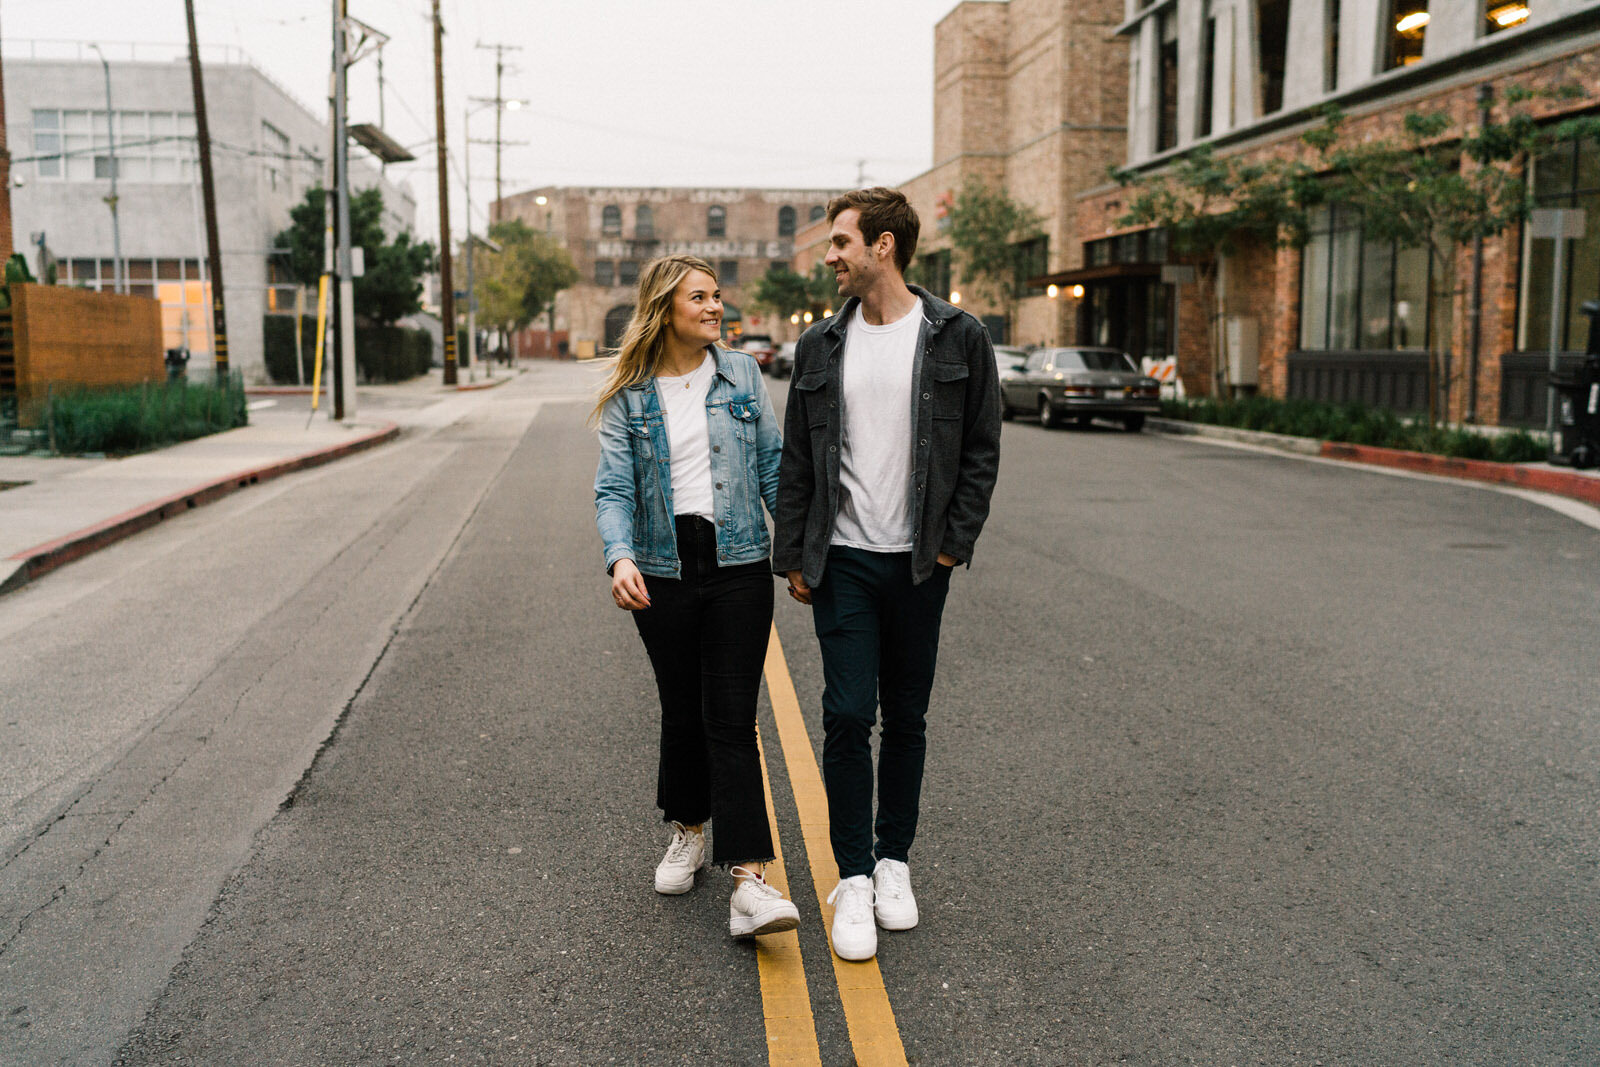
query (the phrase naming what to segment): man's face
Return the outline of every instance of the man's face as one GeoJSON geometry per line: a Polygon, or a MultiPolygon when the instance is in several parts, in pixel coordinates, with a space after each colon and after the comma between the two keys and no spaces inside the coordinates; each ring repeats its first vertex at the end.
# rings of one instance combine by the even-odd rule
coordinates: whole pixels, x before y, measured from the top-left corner
{"type": "MultiPolygon", "coordinates": [[[[823,261],[835,274],[839,295],[843,297],[861,296],[868,292],[884,268],[877,252],[865,243],[859,224],[860,211],[852,208],[841,212],[834,220],[829,236],[829,250],[823,261]]],[[[885,244],[885,235],[880,235],[879,244],[885,244]]]]}

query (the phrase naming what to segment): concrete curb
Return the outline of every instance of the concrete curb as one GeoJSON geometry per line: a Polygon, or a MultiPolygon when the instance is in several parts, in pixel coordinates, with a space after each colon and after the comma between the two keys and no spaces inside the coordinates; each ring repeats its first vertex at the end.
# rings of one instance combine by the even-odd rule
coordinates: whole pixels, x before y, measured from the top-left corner
{"type": "Polygon", "coordinates": [[[395,439],[401,430],[397,423],[388,423],[358,438],[251,469],[243,470],[135,508],[91,526],[12,555],[2,562],[15,565],[15,569],[0,581],[0,594],[5,594],[50,571],[182,513],[248,487],[292,472],[325,464],[395,439]]]}
{"type": "Polygon", "coordinates": [[[1146,425],[1158,432],[1198,436],[1255,445],[1298,454],[1433,475],[1505,485],[1554,494],[1600,506],[1600,478],[1547,467],[1458,458],[1409,451],[1327,441],[1167,419],[1149,419],[1146,425]]]}
{"type": "Polygon", "coordinates": [[[475,391],[493,388],[503,385],[512,380],[513,375],[507,375],[499,378],[489,379],[482,382],[464,383],[459,383],[453,388],[457,391],[475,391]]]}

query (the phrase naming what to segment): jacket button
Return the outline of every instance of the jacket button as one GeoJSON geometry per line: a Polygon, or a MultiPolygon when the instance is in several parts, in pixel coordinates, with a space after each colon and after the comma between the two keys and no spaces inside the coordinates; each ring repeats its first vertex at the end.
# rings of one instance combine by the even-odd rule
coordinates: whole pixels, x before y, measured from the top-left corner
{"type": "Polygon", "coordinates": [[[718,519],[716,524],[720,527],[725,527],[726,523],[725,519],[718,519]]]}
{"type": "Polygon", "coordinates": [[[920,444],[922,446],[927,446],[928,442],[927,439],[921,439],[920,444]]]}
{"type": "Polygon", "coordinates": [[[723,488],[723,484],[719,482],[715,483],[715,488],[719,490],[723,488]]]}
{"type": "Polygon", "coordinates": [[[720,453],[720,445],[714,445],[712,448],[712,452],[716,453],[720,453]]]}
{"type": "Polygon", "coordinates": [[[830,453],[837,452],[837,446],[831,445],[830,444],[829,449],[830,453]]]}
{"type": "Polygon", "coordinates": [[[931,394],[925,392],[921,395],[923,400],[927,400],[931,398],[931,394]]]}

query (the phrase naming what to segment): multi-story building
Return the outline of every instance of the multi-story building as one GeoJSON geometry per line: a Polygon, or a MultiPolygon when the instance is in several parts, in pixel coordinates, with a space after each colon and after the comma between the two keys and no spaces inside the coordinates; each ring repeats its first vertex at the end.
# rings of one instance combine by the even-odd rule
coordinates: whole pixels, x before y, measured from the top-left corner
{"type": "Polygon", "coordinates": [[[651,259],[668,254],[692,254],[716,266],[724,298],[725,325],[729,333],[764,333],[780,339],[792,332],[790,324],[749,305],[750,286],[772,267],[792,265],[796,230],[822,217],[833,190],[801,190],[686,188],[544,187],[497,200],[491,212],[495,220],[516,219],[554,236],[569,252],[578,271],[579,283],[558,295],[551,329],[531,329],[518,336],[518,351],[524,354],[552,353],[564,345],[574,354],[616,346],[633,310],[640,268],[651,259]]]}
{"type": "MultiPolygon", "coordinates": [[[[922,228],[912,276],[940,296],[958,293],[962,305],[983,318],[995,339],[1023,343],[1060,343],[1069,339],[1076,302],[1069,287],[1051,292],[1042,276],[1080,266],[1077,213],[1079,193],[1101,183],[1109,165],[1121,160],[1126,134],[1127,51],[1111,34],[1122,17],[1122,0],[968,0],[956,6],[935,28],[933,166],[900,186],[920,215],[922,228]],[[997,189],[1033,210],[1042,221],[1038,232],[1016,237],[1009,301],[987,299],[962,278],[946,232],[948,210],[969,179],[997,189]]],[[[803,233],[799,266],[807,268],[826,252],[821,231],[803,233]]]]}
{"type": "MultiPolygon", "coordinates": [[[[1120,228],[1128,191],[1110,184],[1091,191],[1078,203],[1078,236],[1085,267],[1050,278],[1058,284],[1084,284],[1088,296],[1077,325],[1081,340],[1172,351],[1190,393],[1254,386],[1269,395],[1365,400],[1407,410],[1426,407],[1427,349],[1447,337],[1454,357],[1449,417],[1491,423],[1543,422],[1545,357],[1553,322],[1559,346],[1573,352],[1585,343],[1579,305],[1600,295],[1600,144],[1572,143],[1532,165],[1531,184],[1539,205],[1586,208],[1588,235],[1571,247],[1565,306],[1552,309],[1552,246],[1521,227],[1458,255],[1459,277],[1430,279],[1427,253],[1364,237],[1358,216],[1338,203],[1317,211],[1304,249],[1246,243],[1221,262],[1214,306],[1202,306],[1196,286],[1164,283],[1161,270],[1170,258],[1161,231],[1120,228]],[[1214,314],[1222,318],[1220,358],[1212,359],[1206,332],[1214,314]]],[[[1510,87],[1570,89],[1523,105],[1549,120],[1600,108],[1600,4],[1590,0],[1127,0],[1119,33],[1130,52],[1126,165],[1138,174],[1155,174],[1203,144],[1221,156],[1310,158],[1299,138],[1331,103],[1345,111],[1347,135],[1359,138],[1393,133],[1406,113],[1444,111],[1464,130],[1503,104],[1510,87]]]]}
{"type": "MultiPolygon", "coordinates": [[[[116,169],[122,274],[129,292],[161,300],[167,348],[187,347],[195,371],[203,372],[213,357],[208,321],[210,298],[190,73],[181,47],[106,45],[107,67],[85,46],[71,46],[65,58],[43,58],[28,42],[7,42],[5,109],[12,159],[14,243],[41,276],[52,259],[58,283],[110,290],[119,269],[108,197],[113,164],[116,169]],[[107,72],[114,120],[108,136],[107,72]]],[[[269,313],[293,313],[295,288],[274,262],[274,239],[290,222],[289,210],[313,186],[320,185],[331,138],[325,121],[236,51],[230,49],[206,56],[205,79],[228,321],[230,364],[249,381],[264,379],[262,318],[269,313]]],[[[376,185],[383,191],[388,235],[412,228],[416,202],[409,191],[383,180],[377,167],[357,158],[351,164],[352,185],[358,190],[376,185]]]]}

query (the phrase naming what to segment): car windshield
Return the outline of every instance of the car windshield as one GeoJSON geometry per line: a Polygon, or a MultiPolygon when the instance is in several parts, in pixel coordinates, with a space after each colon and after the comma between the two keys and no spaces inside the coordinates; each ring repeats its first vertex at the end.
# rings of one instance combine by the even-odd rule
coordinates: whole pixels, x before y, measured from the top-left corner
{"type": "Polygon", "coordinates": [[[993,349],[997,364],[1001,369],[1008,369],[1018,366],[1026,361],[1026,353],[1020,349],[1003,346],[998,346],[993,349]]]}
{"type": "Polygon", "coordinates": [[[1118,351],[1089,349],[1085,350],[1057,350],[1051,357],[1053,365],[1057,370],[1080,370],[1130,372],[1137,373],[1137,368],[1129,355],[1118,351]]]}

